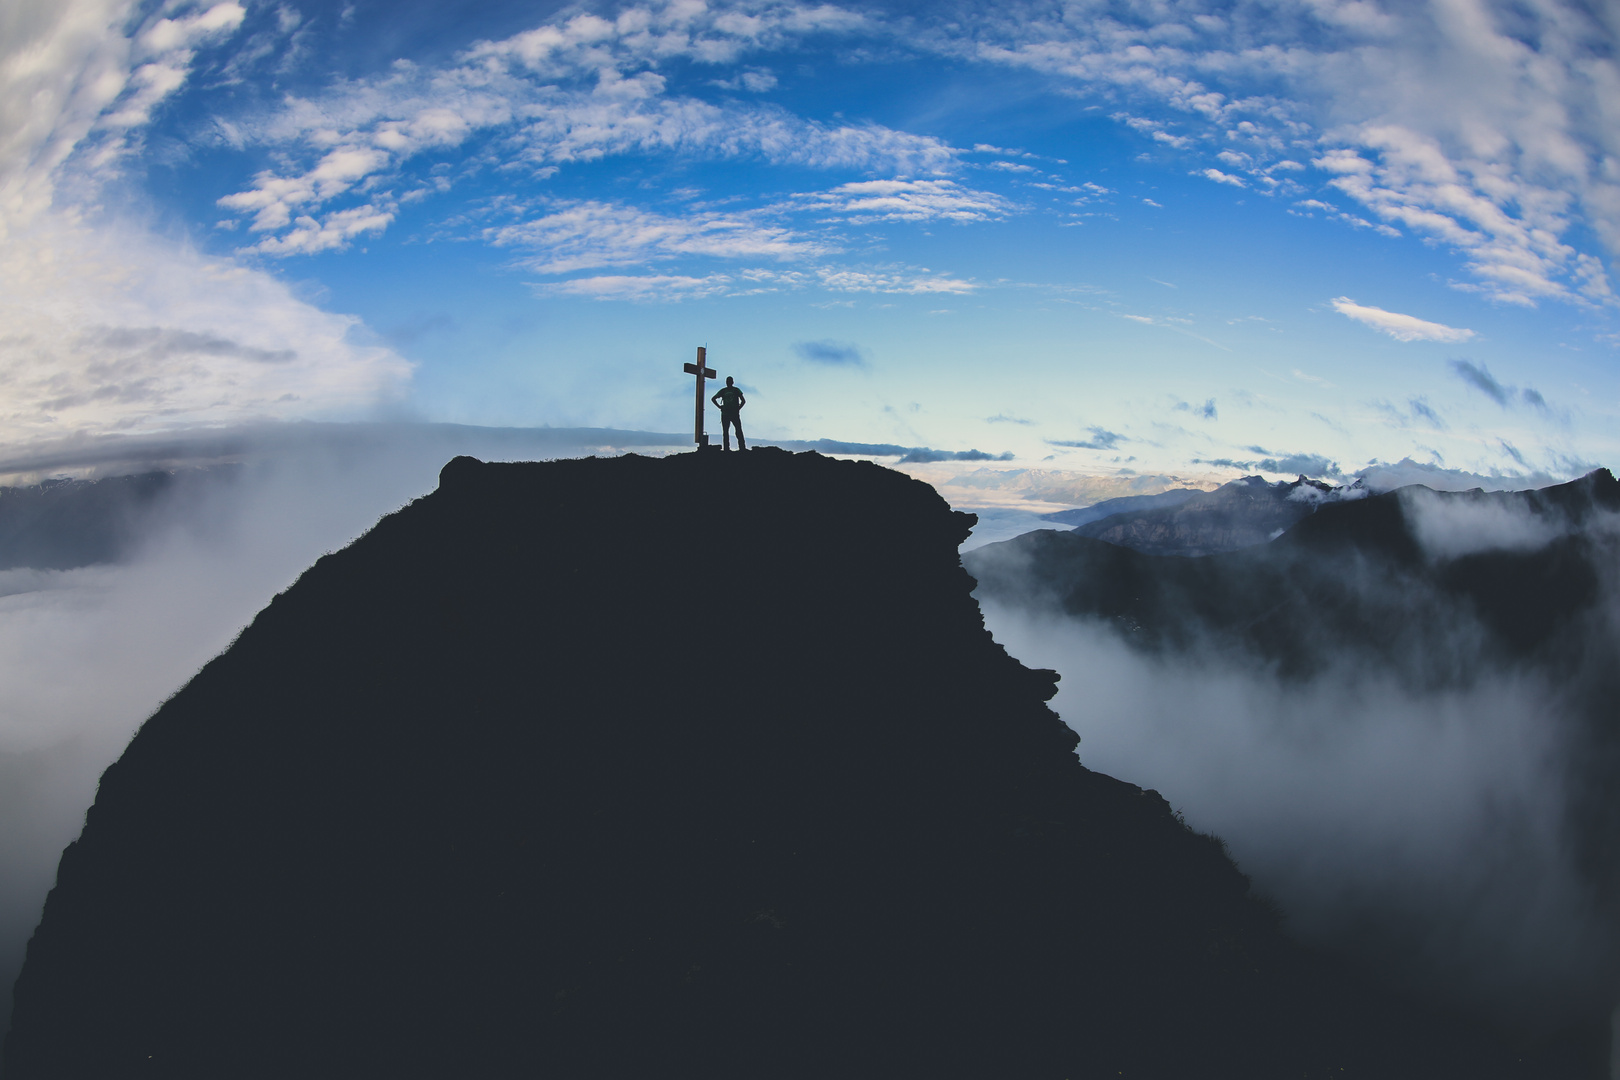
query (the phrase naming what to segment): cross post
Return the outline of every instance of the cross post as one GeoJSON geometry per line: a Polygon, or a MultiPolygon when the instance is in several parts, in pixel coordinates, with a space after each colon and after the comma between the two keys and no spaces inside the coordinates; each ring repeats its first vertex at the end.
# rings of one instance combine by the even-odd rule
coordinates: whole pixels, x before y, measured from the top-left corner
{"type": "Polygon", "coordinates": [[[697,352],[697,364],[688,363],[683,366],[685,373],[696,375],[694,442],[700,447],[707,446],[708,440],[704,432],[705,404],[705,379],[717,378],[716,371],[706,366],[706,347],[698,347],[697,352]]]}

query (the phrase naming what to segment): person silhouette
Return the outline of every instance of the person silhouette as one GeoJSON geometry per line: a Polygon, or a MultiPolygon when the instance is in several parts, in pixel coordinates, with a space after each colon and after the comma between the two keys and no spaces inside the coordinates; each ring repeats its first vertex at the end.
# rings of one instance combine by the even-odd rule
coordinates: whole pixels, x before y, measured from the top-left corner
{"type": "Polygon", "coordinates": [[[742,426],[740,420],[740,410],[747,403],[743,393],[735,387],[733,378],[728,376],[725,385],[712,396],[711,401],[721,409],[723,448],[730,451],[730,431],[735,426],[739,450],[747,450],[742,426]]]}

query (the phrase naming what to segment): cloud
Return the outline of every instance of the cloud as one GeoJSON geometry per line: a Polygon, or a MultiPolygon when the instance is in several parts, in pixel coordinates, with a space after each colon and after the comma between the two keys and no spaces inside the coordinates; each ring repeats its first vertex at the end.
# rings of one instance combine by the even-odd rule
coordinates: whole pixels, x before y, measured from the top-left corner
{"type": "Polygon", "coordinates": [[[115,178],[153,109],[189,77],[196,46],[228,37],[242,23],[243,9],[234,4],[172,4],[129,30],[113,5],[79,3],[24,5],[0,46],[0,323],[0,446],[45,438],[90,437],[110,431],[138,432],[266,419],[363,413],[398,399],[409,384],[411,366],[393,351],[364,342],[355,319],[318,310],[276,278],[230,259],[206,257],[181,241],[123,223],[100,208],[105,181],[115,178]],[[17,93],[26,95],[27,108],[15,108],[17,93]]]}
{"type": "Polygon", "coordinates": [[[554,211],[539,218],[485,230],[484,237],[495,246],[518,248],[534,254],[524,256],[523,265],[540,273],[553,274],[600,266],[628,265],[692,255],[722,258],[803,258],[827,252],[828,245],[801,237],[786,228],[761,222],[750,216],[696,211],[673,217],[619,204],[581,201],[559,204],[554,211]]]}
{"type": "Polygon", "coordinates": [[[726,274],[712,274],[701,277],[678,275],[603,275],[535,285],[536,291],[546,294],[572,296],[600,300],[622,300],[667,302],[729,294],[734,290],[734,278],[726,274]]]}
{"type": "Polygon", "coordinates": [[[962,451],[941,451],[924,448],[917,448],[907,452],[900,460],[899,464],[918,464],[954,461],[1004,461],[1013,460],[1015,455],[1010,452],[993,454],[973,449],[962,451]]]}
{"type": "Polygon", "coordinates": [[[237,3],[221,3],[197,12],[194,5],[168,5],[169,18],[155,13],[130,28],[128,6],[115,0],[64,0],[58,3],[19,3],[7,9],[6,33],[0,37],[0,236],[7,222],[27,221],[49,209],[62,178],[60,169],[77,150],[89,159],[85,163],[104,177],[116,171],[131,148],[138,145],[138,132],[159,105],[188,81],[196,44],[228,36],[240,25],[244,12],[237,3]]]}
{"type": "Polygon", "coordinates": [[[999,195],[963,187],[950,180],[874,180],[846,183],[828,191],[796,196],[805,209],[846,215],[851,222],[899,221],[918,222],[941,220],[963,223],[997,220],[1014,211],[1014,204],[999,195]]]}
{"type": "Polygon", "coordinates": [[[819,282],[826,288],[836,291],[930,295],[934,294],[963,295],[975,291],[977,287],[974,283],[925,270],[862,271],[821,268],[815,271],[819,282]]]}
{"type": "MultiPolygon", "coordinates": [[[[1448,361],[1449,369],[1467,384],[1485,395],[1502,407],[1507,408],[1522,404],[1556,420],[1566,419],[1550,405],[1539,391],[1528,387],[1520,388],[1504,384],[1495,378],[1484,364],[1477,364],[1465,358],[1455,358],[1448,361]]],[[[1523,463],[1516,450],[1510,454],[1523,463]]]]}
{"type": "MultiPolygon", "coordinates": [[[[1608,1010],[1613,951],[1602,914],[1575,864],[1563,800],[1567,698],[1544,673],[1510,673],[1480,659],[1465,686],[1428,692],[1406,688],[1376,664],[1338,655],[1299,681],[1280,679],[1266,666],[1213,644],[1152,656],[1103,623],[1049,616],[988,601],[980,594],[987,626],[1022,663],[1063,673],[1052,708],[1083,738],[1079,752],[1087,767],[1164,791],[1193,827],[1221,836],[1242,870],[1287,913],[1292,933],[1425,995],[1474,1010],[1486,1004],[1513,1022],[1562,1026],[1575,1014],[1601,1018],[1608,1010]]],[[[1461,612],[1446,644],[1467,656],[1472,620],[1461,612]]],[[[1306,633],[1322,632],[1327,619],[1303,625],[1306,633]]],[[[1402,613],[1399,596],[1382,610],[1402,613]]]]}
{"type": "Polygon", "coordinates": [[[1249,185],[1240,177],[1228,174],[1214,168],[1206,168],[1193,175],[1199,175],[1218,183],[1241,188],[1245,188],[1249,185]]]}
{"type": "MultiPolygon", "coordinates": [[[[1226,458],[1194,459],[1194,463],[1232,469],[1247,473],[1256,472],[1286,475],[1303,475],[1308,477],[1340,479],[1344,476],[1337,462],[1322,455],[1302,453],[1263,456],[1255,459],[1238,459],[1226,458]]],[[[1252,452],[1264,454],[1263,448],[1256,446],[1245,447],[1252,452]]]]}
{"type": "Polygon", "coordinates": [[[1086,440],[1046,440],[1050,445],[1063,447],[1102,450],[1114,450],[1121,441],[1129,441],[1126,436],[1110,431],[1098,426],[1089,427],[1092,437],[1086,440]]]}
{"type": "MultiPolygon", "coordinates": [[[[714,103],[668,93],[661,65],[730,63],[750,51],[776,47],[802,35],[845,33],[868,24],[865,18],[833,7],[777,6],[753,15],[689,4],[662,3],[623,9],[613,21],[583,13],[497,41],[479,42],[444,64],[430,67],[400,62],[383,75],[335,82],[317,95],[288,97],[275,111],[234,125],[241,144],[272,148],[288,165],[259,173],[250,187],[219,199],[221,208],[251,217],[254,230],[278,232],[330,202],[358,193],[373,201],[438,190],[414,163],[434,152],[461,147],[487,165],[542,175],[563,166],[634,153],[721,159],[749,158],[818,169],[841,168],[898,175],[939,174],[954,168],[962,152],[937,138],[903,132],[871,123],[824,123],[802,118],[774,105],[742,102],[714,103]]],[[[927,190],[927,181],[888,181],[913,185],[912,212],[966,220],[1003,211],[995,195],[927,190]]],[[[767,89],[768,73],[749,71],[737,76],[749,90],[767,89]]],[[[827,197],[828,208],[837,211],[858,193],[827,197]]],[[[303,248],[260,246],[281,255],[303,248]]],[[[897,205],[876,212],[901,214],[897,205]]]]}
{"type": "Polygon", "coordinates": [[[1425,398],[1419,397],[1413,397],[1407,400],[1413,415],[1426,421],[1437,428],[1444,429],[1447,425],[1441,416],[1430,406],[1425,398]]]}
{"type": "Polygon", "coordinates": [[[606,275],[535,284],[533,288],[542,294],[573,295],[604,299],[672,300],[721,295],[742,296],[782,290],[818,287],[832,292],[910,295],[959,295],[974,292],[976,284],[926,270],[892,269],[865,271],[823,266],[800,271],[752,268],[701,276],[675,275],[606,275]]]}
{"type": "Polygon", "coordinates": [[[985,423],[1009,423],[1022,426],[1035,426],[1036,422],[1033,420],[1010,416],[1003,414],[998,414],[994,416],[986,418],[985,423]]]}
{"type": "Polygon", "coordinates": [[[1315,454],[1291,454],[1286,456],[1261,458],[1257,463],[1257,467],[1263,472],[1278,474],[1293,474],[1319,478],[1323,477],[1336,478],[1342,476],[1338,463],[1324,456],[1315,454]]]}
{"type": "Polygon", "coordinates": [[[1475,336],[1475,332],[1419,319],[1413,316],[1391,312],[1375,307],[1360,305],[1346,297],[1338,297],[1331,302],[1335,310],[1348,317],[1385,333],[1402,342],[1427,341],[1457,342],[1468,340],[1475,336]]]}
{"type": "Polygon", "coordinates": [[[1201,405],[1195,405],[1185,402],[1179,402],[1173,407],[1177,411],[1183,411],[1206,420],[1213,420],[1219,418],[1215,398],[1209,398],[1201,405]]]}
{"type": "Polygon", "coordinates": [[[1436,491],[1467,491],[1477,488],[1489,491],[1515,491],[1542,487],[1561,482],[1569,477],[1557,477],[1542,471],[1483,474],[1466,470],[1446,468],[1437,464],[1416,462],[1408,457],[1394,463],[1374,462],[1356,474],[1363,485],[1376,492],[1388,491],[1417,483],[1436,491]]]}
{"type": "Polygon", "coordinates": [[[793,351],[800,359],[810,363],[831,366],[867,367],[867,361],[861,349],[856,344],[829,340],[797,342],[792,347],[793,351]]]}
{"type": "Polygon", "coordinates": [[[1297,150],[1312,143],[1323,147],[1311,164],[1333,189],[1362,205],[1373,221],[1347,214],[1339,218],[1359,227],[1405,228],[1454,248],[1476,280],[1467,286],[1500,301],[1532,304],[1543,298],[1611,306],[1617,301],[1600,259],[1577,246],[1588,228],[1610,252],[1620,252],[1620,176],[1605,164],[1620,157],[1620,132],[1608,103],[1620,81],[1620,63],[1606,45],[1614,37],[1604,9],[1570,0],[1551,0],[1526,8],[1498,4],[1377,6],[1356,2],[1293,3],[1289,0],[1263,0],[1217,17],[1198,4],[1171,4],[1140,13],[1074,18],[1068,10],[1032,2],[1003,4],[964,21],[961,13],[908,25],[908,41],[942,55],[1035,71],[1096,102],[1122,103],[1111,115],[1163,146],[1224,161],[1234,172],[1208,168],[1193,171],[1221,183],[1236,181],[1298,199],[1310,193],[1297,150]]]}
{"type": "Polygon", "coordinates": [[[1512,389],[1503,385],[1493,377],[1484,365],[1477,365],[1467,359],[1452,359],[1447,364],[1459,378],[1503,407],[1507,407],[1513,395],[1512,389]]]}

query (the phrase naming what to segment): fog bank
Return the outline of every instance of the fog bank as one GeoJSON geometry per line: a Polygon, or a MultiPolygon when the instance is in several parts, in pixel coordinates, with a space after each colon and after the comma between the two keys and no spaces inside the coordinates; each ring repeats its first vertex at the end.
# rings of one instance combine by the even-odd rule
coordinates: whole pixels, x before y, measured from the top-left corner
{"type": "MultiPolygon", "coordinates": [[[[341,548],[384,515],[436,487],[438,470],[456,453],[472,453],[489,460],[574,456],[617,448],[583,443],[563,432],[519,432],[434,425],[283,425],[202,438],[118,444],[115,471],[226,460],[242,464],[202,483],[180,485],[149,519],[156,524],[127,563],[60,571],[0,570],[0,1031],[9,1023],[11,988],[63,849],[77,834],[101,773],[155,708],[225,647],[256,613],[322,554],[341,548]]],[[[93,448],[83,448],[70,464],[85,473],[101,469],[93,448]]]]}

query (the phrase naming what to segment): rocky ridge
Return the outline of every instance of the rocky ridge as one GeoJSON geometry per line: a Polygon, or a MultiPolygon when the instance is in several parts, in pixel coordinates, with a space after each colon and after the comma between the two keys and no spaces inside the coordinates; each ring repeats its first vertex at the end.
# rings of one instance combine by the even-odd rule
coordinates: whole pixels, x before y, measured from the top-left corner
{"type": "Polygon", "coordinates": [[[759,451],[506,465],[453,460],[435,490],[312,567],[146,723],[102,781],[80,838],[67,849],[20,979],[4,1058],[8,1078],[554,1076],[859,1077],[1483,1077],[1531,1075],[1491,1033],[1386,1000],[1290,945],[1215,839],[1189,831],[1161,796],[1083,768],[1071,733],[1046,706],[1055,676],[1019,666],[987,634],[955,549],[972,525],[923,484],[869,464],[759,451]]]}

